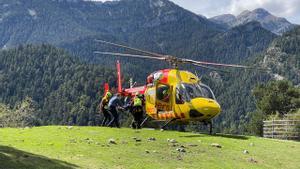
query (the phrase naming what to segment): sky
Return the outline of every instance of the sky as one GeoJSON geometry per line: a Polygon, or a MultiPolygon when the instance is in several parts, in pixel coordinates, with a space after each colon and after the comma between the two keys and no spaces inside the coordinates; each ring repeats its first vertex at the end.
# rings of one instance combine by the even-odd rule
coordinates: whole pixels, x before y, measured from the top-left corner
{"type": "MultiPolygon", "coordinates": [[[[291,22],[296,24],[300,24],[300,0],[170,0],[182,7],[191,11],[197,14],[203,15],[207,17],[211,17],[222,14],[232,14],[236,15],[240,14],[243,10],[252,10],[258,8],[263,8],[267,10],[271,13],[276,16],[283,17],[291,22]]],[[[94,0],[97,1],[108,1],[106,0],[94,0]]]]}

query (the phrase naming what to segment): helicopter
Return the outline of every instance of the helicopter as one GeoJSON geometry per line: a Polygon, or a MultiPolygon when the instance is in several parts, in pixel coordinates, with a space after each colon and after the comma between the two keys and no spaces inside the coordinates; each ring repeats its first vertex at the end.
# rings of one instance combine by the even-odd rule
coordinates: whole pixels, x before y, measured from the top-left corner
{"type": "MultiPolygon", "coordinates": [[[[217,63],[191,60],[189,59],[181,58],[169,55],[165,55],[147,51],[111,42],[95,39],[96,42],[141,53],[141,54],[120,53],[112,52],[93,51],[96,54],[125,57],[131,57],[135,58],[157,60],[170,63],[172,67],[168,69],[159,70],[152,73],[147,77],[146,84],[142,86],[126,89],[124,92],[133,96],[137,93],[144,95],[145,102],[144,109],[147,115],[147,116],[142,123],[142,126],[149,118],[157,121],[161,121],[165,122],[162,129],[172,122],[176,122],[186,124],[190,122],[202,122],[207,125],[209,125],[209,133],[212,134],[212,119],[220,114],[222,109],[210,87],[204,84],[198,76],[188,71],[179,69],[178,66],[184,64],[191,64],[191,65],[214,70],[221,70],[215,67],[226,67],[246,69],[260,69],[243,65],[217,63]]],[[[118,76],[119,92],[121,92],[120,73],[119,61],[117,64],[118,76]]]]}

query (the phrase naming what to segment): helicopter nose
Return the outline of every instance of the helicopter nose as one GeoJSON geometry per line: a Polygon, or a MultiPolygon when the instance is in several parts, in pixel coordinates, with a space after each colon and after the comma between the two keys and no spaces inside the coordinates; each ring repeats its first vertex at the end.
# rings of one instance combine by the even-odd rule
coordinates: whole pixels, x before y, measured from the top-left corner
{"type": "Polygon", "coordinates": [[[213,117],[217,115],[221,112],[221,108],[219,104],[214,100],[205,98],[196,98],[191,101],[194,108],[200,113],[204,116],[209,117],[213,117]]]}

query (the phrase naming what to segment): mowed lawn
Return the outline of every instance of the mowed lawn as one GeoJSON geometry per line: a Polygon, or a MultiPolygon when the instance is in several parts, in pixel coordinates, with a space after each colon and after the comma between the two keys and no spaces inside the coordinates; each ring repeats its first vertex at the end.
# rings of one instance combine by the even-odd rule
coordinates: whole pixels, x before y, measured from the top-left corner
{"type": "Polygon", "coordinates": [[[113,128],[89,127],[47,126],[21,129],[5,128],[0,128],[0,168],[7,169],[13,168],[20,169],[40,168],[42,169],[51,168],[62,169],[73,168],[96,169],[101,168],[106,169],[129,169],[133,168],[140,169],[145,168],[162,169],[167,168],[174,169],[178,168],[183,169],[189,168],[193,169],[204,168],[243,168],[247,169],[252,168],[277,168],[300,169],[300,142],[275,140],[252,137],[221,135],[212,136],[203,134],[197,134],[185,132],[164,131],[145,129],[138,131],[126,128],[117,129],[113,128]],[[211,143],[216,143],[222,146],[221,148],[213,147],[211,143]],[[116,144],[108,143],[111,138],[116,142],[116,144]]]}

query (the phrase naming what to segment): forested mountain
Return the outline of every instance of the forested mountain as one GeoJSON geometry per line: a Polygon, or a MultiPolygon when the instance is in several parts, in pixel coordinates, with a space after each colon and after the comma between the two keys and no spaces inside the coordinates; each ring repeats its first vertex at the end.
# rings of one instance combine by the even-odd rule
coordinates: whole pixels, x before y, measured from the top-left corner
{"type": "Polygon", "coordinates": [[[223,107],[224,111],[216,120],[216,123],[220,131],[235,132],[241,132],[246,131],[246,125],[252,116],[252,112],[255,108],[255,103],[254,98],[251,92],[257,84],[264,83],[270,80],[288,80],[293,82],[293,85],[300,86],[300,27],[297,27],[291,31],[286,33],[281,37],[276,38],[262,54],[257,55],[255,59],[248,62],[251,64],[262,67],[270,68],[272,70],[267,72],[255,71],[238,71],[224,78],[227,80],[219,84],[214,81],[212,82],[217,85],[213,85],[218,95],[218,99],[223,107]]]}
{"type": "Polygon", "coordinates": [[[28,46],[21,46],[15,49],[0,52],[0,102],[12,106],[18,104],[29,96],[32,100],[37,103],[38,115],[42,120],[42,124],[66,124],[89,125],[95,124],[95,119],[96,108],[99,102],[100,93],[103,93],[103,85],[105,81],[109,81],[114,84],[116,77],[109,68],[98,65],[90,65],[82,63],[75,59],[70,57],[67,53],[60,49],[45,45],[39,46],[28,46]]]}
{"type": "Polygon", "coordinates": [[[273,40],[276,36],[276,35],[267,30],[262,27],[260,23],[256,22],[248,22],[248,23],[234,27],[233,28],[210,39],[211,43],[204,47],[207,56],[215,56],[211,58],[215,61],[229,63],[241,63],[248,59],[255,54],[260,52],[264,50],[273,40]]]}
{"type": "Polygon", "coordinates": [[[188,11],[167,0],[125,0],[114,2],[98,3],[79,0],[75,1],[61,0],[47,0],[43,1],[37,0],[5,0],[0,2],[1,13],[0,28],[0,42],[2,47],[9,47],[26,43],[44,43],[59,44],[65,42],[71,42],[77,39],[97,35],[108,35],[116,37],[124,42],[127,39],[133,39],[142,34],[155,35],[162,40],[154,42],[150,40],[144,43],[147,44],[151,43],[154,46],[159,46],[164,47],[164,37],[172,35],[175,41],[178,37],[179,33],[184,35],[180,36],[195,35],[190,37],[203,39],[207,38],[220,31],[220,28],[212,22],[188,11]]]}
{"type": "Polygon", "coordinates": [[[266,10],[261,8],[258,8],[252,11],[247,10],[236,16],[229,14],[227,14],[216,16],[209,19],[212,21],[228,27],[232,27],[236,26],[250,22],[255,21],[259,22],[264,28],[274,33],[279,35],[292,29],[296,26],[285,19],[286,18],[277,17],[273,15],[266,10]]]}
{"type": "Polygon", "coordinates": [[[107,50],[107,46],[102,47],[91,40],[97,38],[117,42],[144,49],[164,53],[190,58],[214,61],[237,63],[241,61],[264,48],[271,42],[274,37],[271,33],[258,28],[257,24],[251,28],[251,23],[247,23],[246,30],[242,30],[243,26],[225,31],[224,28],[200,16],[190,12],[182,8],[167,0],[124,0],[112,2],[87,2],[80,0],[73,1],[61,0],[47,0],[42,2],[37,0],[14,0],[10,1],[2,1],[0,5],[1,9],[0,46],[7,48],[27,43],[48,43],[66,48],[80,57],[89,60],[95,56],[91,53],[98,45],[98,49],[107,50]],[[254,34],[253,38],[247,38],[250,34],[254,34]]]}

